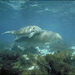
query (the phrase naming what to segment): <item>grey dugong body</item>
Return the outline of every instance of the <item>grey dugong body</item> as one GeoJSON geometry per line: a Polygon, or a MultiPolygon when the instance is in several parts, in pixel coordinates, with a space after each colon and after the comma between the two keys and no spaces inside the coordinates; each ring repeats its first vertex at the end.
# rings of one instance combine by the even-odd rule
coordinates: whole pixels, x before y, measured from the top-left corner
{"type": "Polygon", "coordinates": [[[7,34],[8,33],[16,36],[17,38],[16,38],[17,40],[20,36],[21,37],[25,36],[26,38],[26,36],[30,38],[34,35],[42,31],[43,30],[39,27],[34,25],[35,26],[30,26],[24,27],[18,30],[8,31],[3,33],[3,34],[7,34]]]}
{"type": "Polygon", "coordinates": [[[63,39],[62,38],[58,33],[57,33],[45,30],[44,30],[37,26],[28,26],[23,28],[22,28],[18,30],[10,31],[4,32],[3,34],[9,33],[16,36],[17,38],[15,40],[14,44],[18,46],[26,48],[31,47],[35,47],[39,46],[40,47],[44,47],[42,46],[46,47],[46,45],[50,45],[54,43],[55,44],[63,39]]]}
{"type": "Polygon", "coordinates": [[[57,42],[62,40],[62,37],[57,33],[49,31],[43,30],[45,31],[39,32],[41,33],[36,34],[32,37],[30,38],[26,37],[22,37],[14,41],[17,43],[22,46],[27,47],[32,47],[43,46],[47,44],[48,45],[52,44],[53,43],[57,43],[57,42]]]}

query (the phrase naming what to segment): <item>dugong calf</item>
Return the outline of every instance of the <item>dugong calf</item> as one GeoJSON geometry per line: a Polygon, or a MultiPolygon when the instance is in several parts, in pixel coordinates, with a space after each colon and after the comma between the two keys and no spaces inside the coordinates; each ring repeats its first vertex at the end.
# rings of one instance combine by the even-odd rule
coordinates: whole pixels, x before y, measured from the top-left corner
{"type": "Polygon", "coordinates": [[[30,26],[24,27],[18,30],[8,31],[7,31],[1,34],[8,34],[8,33],[16,36],[17,37],[21,37],[26,36],[24,37],[28,36],[26,37],[30,38],[34,35],[42,31],[43,30],[39,27],[34,25],[35,26],[30,26]]]}
{"type": "Polygon", "coordinates": [[[62,37],[57,33],[49,31],[43,30],[45,31],[39,32],[41,33],[36,34],[32,37],[30,38],[26,37],[22,37],[14,41],[18,44],[16,45],[18,45],[22,47],[26,47],[24,48],[29,47],[37,47],[37,46],[41,47],[46,45],[50,45],[54,43],[56,43],[62,40],[62,37]]]}

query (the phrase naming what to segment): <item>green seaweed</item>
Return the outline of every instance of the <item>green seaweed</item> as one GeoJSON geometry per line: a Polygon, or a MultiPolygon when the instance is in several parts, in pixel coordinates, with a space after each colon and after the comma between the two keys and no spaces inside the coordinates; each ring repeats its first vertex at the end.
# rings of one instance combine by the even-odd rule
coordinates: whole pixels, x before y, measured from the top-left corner
{"type": "MultiPolygon", "coordinates": [[[[56,51],[53,55],[51,54],[46,54],[46,56],[42,56],[38,54],[35,54],[31,52],[24,53],[26,52],[21,50],[20,49],[15,46],[13,46],[15,47],[11,49],[13,50],[5,49],[0,49],[0,75],[7,75],[5,74],[10,75],[71,75],[75,74],[75,55],[72,55],[72,50],[70,50],[67,48],[66,48],[67,50],[60,51],[56,51]],[[34,66],[34,68],[30,69],[29,68],[31,67],[34,66]]],[[[33,49],[32,47],[31,49],[33,49]]]]}

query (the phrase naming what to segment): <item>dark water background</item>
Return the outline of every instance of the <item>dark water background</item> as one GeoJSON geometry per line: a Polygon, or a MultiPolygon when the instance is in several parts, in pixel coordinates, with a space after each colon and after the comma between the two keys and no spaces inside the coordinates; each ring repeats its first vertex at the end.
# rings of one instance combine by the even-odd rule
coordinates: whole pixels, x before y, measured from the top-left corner
{"type": "MultiPolygon", "coordinates": [[[[25,26],[33,25],[37,25],[43,28],[44,29],[50,30],[51,31],[60,33],[60,34],[63,38],[65,41],[70,43],[75,44],[75,1],[36,1],[22,0],[24,1],[19,0],[19,1],[16,0],[12,1],[14,0],[10,0],[4,1],[5,0],[0,0],[0,34],[6,31],[11,30],[15,30],[25,26]]],[[[14,38],[14,36],[10,35],[11,34],[8,34],[4,35],[0,35],[0,42],[8,42],[6,41],[11,42],[14,38]]]]}

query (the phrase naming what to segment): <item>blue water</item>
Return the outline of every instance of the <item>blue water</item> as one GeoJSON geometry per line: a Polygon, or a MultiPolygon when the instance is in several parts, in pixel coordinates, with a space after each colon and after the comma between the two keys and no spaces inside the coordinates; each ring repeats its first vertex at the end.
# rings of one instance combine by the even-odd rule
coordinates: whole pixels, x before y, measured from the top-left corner
{"type": "MultiPolygon", "coordinates": [[[[14,0],[4,1],[0,0],[0,34],[6,31],[11,30],[16,30],[22,27],[30,25],[37,25],[44,29],[49,30],[51,31],[60,33],[60,34],[63,38],[65,41],[70,43],[75,44],[75,1],[28,1],[30,0],[20,1],[21,0],[17,1],[16,0],[12,1],[14,0]]],[[[0,35],[0,41],[6,41],[10,42],[13,41],[14,38],[15,37],[9,34],[5,34],[7,35],[0,35]]]]}

